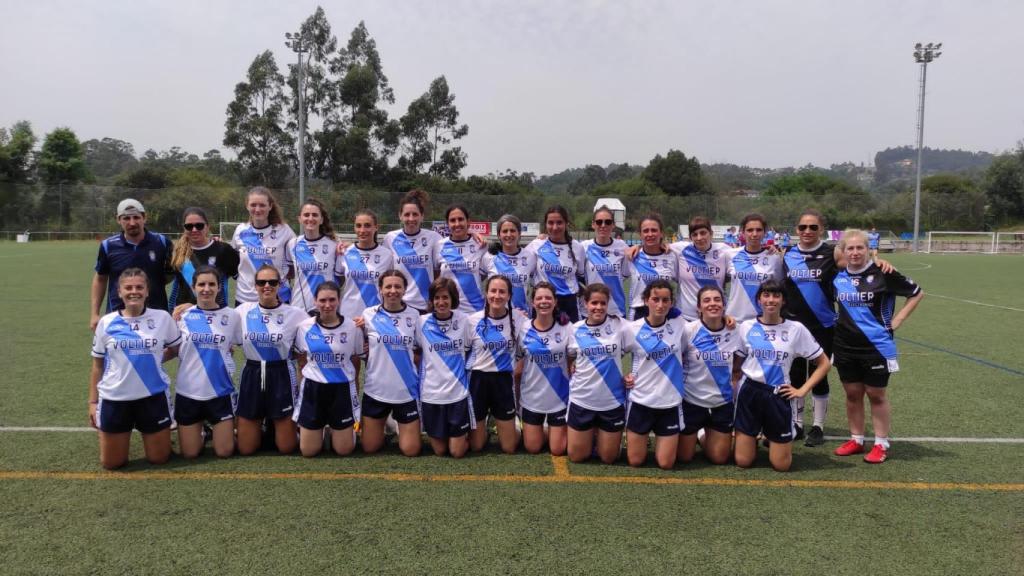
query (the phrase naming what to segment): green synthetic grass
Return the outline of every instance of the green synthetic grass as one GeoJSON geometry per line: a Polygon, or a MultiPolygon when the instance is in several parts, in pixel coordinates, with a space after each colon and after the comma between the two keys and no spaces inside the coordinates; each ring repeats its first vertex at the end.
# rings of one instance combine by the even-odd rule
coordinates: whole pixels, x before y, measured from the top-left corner
{"type": "MultiPolygon", "coordinates": [[[[736,485],[672,485],[517,482],[516,478],[554,476],[551,457],[489,453],[457,461],[429,456],[409,460],[391,449],[378,456],[300,458],[263,453],[251,458],[181,460],[156,468],[143,463],[139,436],[134,436],[129,475],[150,472],[226,474],[222,478],[54,479],[46,472],[83,472],[100,475],[95,436],[89,433],[0,431],[0,573],[302,573],[610,573],[795,574],[1024,574],[1024,486],[1005,492],[969,489],[968,484],[1024,484],[1024,445],[896,442],[889,462],[879,467],[830,455],[835,441],[816,449],[795,446],[793,472],[781,475],[768,470],[763,450],[755,470],[695,463],[669,472],[592,464],[568,465],[570,475],[737,481],[911,482],[964,484],[940,490],[736,485]],[[443,480],[231,478],[229,474],[332,473],[441,475],[443,480]],[[42,476],[18,480],[1,474],[34,471],[42,476]],[[457,475],[475,475],[471,481],[457,481],[457,475]]],[[[893,436],[1024,437],[1024,360],[1018,352],[1024,312],[961,302],[965,299],[1024,311],[1024,260],[1020,256],[894,254],[888,258],[931,293],[899,334],[902,370],[892,378],[893,436]],[[980,364],[950,351],[1003,367],[980,364]]],[[[0,243],[0,311],[6,340],[0,347],[0,426],[85,426],[89,359],[88,291],[96,243],[0,243]]],[[[846,434],[840,386],[835,371],[827,434],[846,434]]]]}

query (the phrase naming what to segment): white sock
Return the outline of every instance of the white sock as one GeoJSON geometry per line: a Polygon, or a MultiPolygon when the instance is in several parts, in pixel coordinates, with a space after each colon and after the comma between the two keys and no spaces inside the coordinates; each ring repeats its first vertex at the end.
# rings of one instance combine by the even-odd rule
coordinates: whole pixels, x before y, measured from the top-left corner
{"type": "Polygon", "coordinates": [[[823,428],[825,423],[828,410],[828,404],[829,398],[828,394],[823,396],[813,396],[813,425],[823,428]]]}
{"type": "Polygon", "coordinates": [[[875,436],[874,443],[881,446],[887,450],[889,449],[889,442],[887,437],[875,436]]]}
{"type": "Polygon", "coordinates": [[[805,405],[805,398],[795,398],[794,401],[793,422],[796,427],[801,428],[803,427],[803,416],[805,405]]]}
{"type": "Polygon", "coordinates": [[[857,444],[862,445],[864,444],[865,440],[865,436],[863,435],[851,435],[851,437],[857,444]]]}

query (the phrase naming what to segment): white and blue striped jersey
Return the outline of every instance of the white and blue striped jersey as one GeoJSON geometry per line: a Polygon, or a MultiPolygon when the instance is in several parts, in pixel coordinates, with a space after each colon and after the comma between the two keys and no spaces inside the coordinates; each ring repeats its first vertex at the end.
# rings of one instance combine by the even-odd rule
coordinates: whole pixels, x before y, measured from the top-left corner
{"type": "Polygon", "coordinates": [[[670,250],[662,254],[652,255],[648,254],[643,250],[639,250],[632,264],[632,272],[630,278],[631,308],[644,306],[643,293],[647,285],[658,278],[672,282],[677,280],[678,272],[678,256],[670,250]]]}
{"type": "Polygon", "coordinates": [[[484,295],[481,286],[481,280],[486,272],[483,267],[484,256],[487,252],[486,247],[479,244],[472,236],[462,241],[456,241],[449,237],[439,240],[435,247],[435,253],[434,260],[438,265],[440,277],[452,279],[458,288],[459,298],[459,310],[467,314],[471,314],[484,309],[484,295]]]}
{"type": "Polygon", "coordinates": [[[181,338],[179,353],[180,362],[175,385],[175,392],[190,399],[201,401],[231,395],[234,391],[233,375],[235,368],[232,352],[233,348],[242,344],[241,320],[232,308],[224,307],[214,310],[205,310],[194,306],[186,311],[178,322],[181,338]]]}
{"type": "Polygon", "coordinates": [[[487,372],[509,372],[513,371],[516,345],[515,332],[513,323],[521,321],[515,317],[518,312],[510,311],[500,318],[488,318],[483,310],[473,314],[468,317],[472,332],[472,349],[468,363],[469,369],[487,372]]]}
{"type": "Polygon", "coordinates": [[[307,312],[315,310],[315,292],[318,286],[326,281],[336,281],[338,275],[337,268],[338,257],[336,253],[337,241],[326,236],[310,241],[304,235],[289,240],[286,253],[288,265],[294,273],[291,304],[307,312]]]}
{"type": "MultiPolygon", "coordinates": [[[[235,300],[240,303],[258,301],[258,296],[254,282],[256,272],[263,264],[270,264],[279,270],[282,279],[287,276],[287,245],[295,236],[293,230],[285,224],[269,225],[263,228],[255,228],[249,222],[236,226],[231,243],[232,247],[238,250],[240,258],[235,295],[235,300]]],[[[283,281],[279,290],[283,302],[290,302],[291,290],[283,281]]]]}
{"type": "MultiPolygon", "coordinates": [[[[599,245],[595,239],[588,239],[581,243],[586,255],[585,278],[585,284],[601,283],[607,286],[611,294],[607,312],[609,314],[625,317],[629,304],[625,283],[625,279],[631,276],[633,269],[631,261],[626,253],[628,246],[620,239],[613,239],[609,245],[599,245]]],[[[581,312],[586,310],[582,307],[581,312]]]]}
{"type": "Polygon", "coordinates": [[[678,291],[677,306],[686,320],[698,320],[697,303],[697,293],[705,286],[717,286],[725,293],[725,280],[728,270],[732,250],[728,245],[721,243],[712,243],[709,250],[701,252],[693,243],[687,241],[672,243],[669,248],[678,255],[678,291]]]}
{"type": "Polygon", "coordinates": [[[301,372],[304,379],[327,384],[345,384],[355,382],[356,374],[352,358],[364,355],[364,333],[348,318],[343,318],[339,325],[329,328],[321,325],[316,317],[309,317],[299,325],[295,338],[295,349],[306,355],[306,362],[301,372]]]}
{"type": "Polygon", "coordinates": [[[656,327],[650,325],[645,318],[628,323],[624,326],[625,342],[625,351],[633,353],[632,372],[636,382],[629,395],[630,401],[651,408],[669,408],[679,406],[682,401],[685,378],[682,355],[687,339],[685,318],[675,317],[656,327]]]}
{"type": "Polygon", "coordinates": [[[235,310],[241,320],[242,332],[242,349],[246,360],[263,361],[277,361],[289,359],[298,326],[309,317],[307,313],[293,306],[282,304],[273,308],[264,308],[254,301],[239,305],[235,310]]]}
{"type": "Polygon", "coordinates": [[[521,406],[526,409],[538,413],[548,414],[566,410],[570,391],[568,365],[568,349],[573,329],[571,324],[560,325],[556,322],[547,330],[538,330],[531,321],[524,319],[517,330],[518,354],[524,361],[520,386],[521,406]]]}
{"type": "Polygon", "coordinates": [[[433,404],[450,404],[466,398],[469,393],[469,370],[466,362],[468,354],[471,349],[473,333],[468,316],[456,310],[448,320],[438,320],[434,314],[427,314],[420,316],[418,337],[421,350],[421,401],[433,404]]]}
{"type": "Polygon", "coordinates": [[[120,401],[141,399],[167,390],[171,380],[162,367],[163,349],[179,345],[180,335],[177,326],[167,311],[147,308],[142,315],[135,317],[124,317],[118,312],[109,313],[101,318],[95,330],[91,353],[93,358],[104,358],[104,369],[98,384],[99,399],[120,401]]]}
{"type": "Polygon", "coordinates": [[[587,325],[586,320],[582,320],[572,325],[571,336],[567,350],[569,355],[575,358],[575,369],[570,381],[570,402],[590,410],[605,411],[614,409],[625,404],[627,397],[627,392],[624,386],[622,370],[622,357],[624,353],[624,321],[618,317],[609,315],[602,323],[593,326],[587,325]]]}
{"type": "Polygon", "coordinates": [[[570,243],[556,243],[547,238],[533,240],[526,248],[536,255],[536,280],[550,282],[555,288],[556,296],[577,295],[580,282],[584,280],[584,275],[586,260],[586,255],[580,242],[574,240],[570,243]]]}
{"type": "Polygon", "coordinates": [[[355,318],[362,314],[365,309],[381,304],[378,283],[380,276],[386,271],[394,268],[392,251],[379,244],[368,250],[361,249],[356,245],[349,246],[338,260],[338,275],[344,278],[339,312],[343,317],[355,318]]]}
{"type": "Polygon", "coordinates": [[[688,403],[705,408],[714,408],[725,404],[734,400],[733,389],[731,380],[734,356],[743,346],[740,331],[723,328],[717,331],[710,329],[700,321],[696,320],[686,323],[687,339],[684,361],[686,374],[684,388],[684,398],[688,403]]]}
{"type": "Polygon", "coordinates": [[[756,318],[762,311],[756,297],[757,290],[763,282],[769,280],[782,281],[784,277],[781,255],[777,253],[771,254],[766,250],[751,254],[744,248],[730,250],[728,274],[731,282],[726,310],[728,315],[732,316],[739,322],[756,318]]]}
{"type": "Polygon", "coordinates": [[[785,320],[779,324],[767,325],[755,319],[743,322],[739,328],[743,347],[735,353],[744,358],[742,369],[744,377],[776,387],[790,383],[790,368],[795,358],[799,357],[814,360],[823,353],[820,346],[803,324],[790,320],[785,320]]]}
{"type": "Polygon", "coordinates": [[[407,280],[407,287],[403,302],[421,311],[426,310],[429,297],[429,286],[433,282],[436,263],[434,259],[436,245],[442,236],[432,230],[422,229],[414,235],[408,235],[400,229],[385,234],[383,245],[393,252],[395,268],[403,272],[407,280]]]}
{"type": "Polygon", "coordinates": [[[414,349],[418,347],[419,313],[409,306],[403,306],[401,311],[390,312],[380,305],[365,309],[362,315],[367,341],[367,358],[363,393],[383,403],[400,404],[419,399],[420,382],[418,369],[414,361],[414,349]]]}
{"type": "Polygon", "coordinates": [[[536,256],[533,252],[522,248],[515,254],[510,255],[500,251],[496,254],[485,254],[483,268],[488,276],[501,275],[510,279],[513,286],[511,301],[512,307],[528,315],[532,309],[530,298],[530,288],[534,283],[534,278],[536,267],[536,256]]]}

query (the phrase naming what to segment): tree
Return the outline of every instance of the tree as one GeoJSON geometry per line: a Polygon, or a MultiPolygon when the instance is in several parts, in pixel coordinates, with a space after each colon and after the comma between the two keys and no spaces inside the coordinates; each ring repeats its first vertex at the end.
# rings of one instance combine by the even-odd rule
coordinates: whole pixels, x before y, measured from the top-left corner
{"type": "Polygon", "coordinates": [[[28,121],[19,121],[12,126],[9,132],[0,127],[0,180],[21,183],[28,181],[31,177],[33,169],[33,150],[37,140],[28,121]]]}
{"type": "Polygon", "coordinates": [[[664,158],[659,154],[654,157],[643,172],[643,178],[653,183],[671,196],[686,196],[707,193],[701,173],[701,167],[699,162],[695,157],[687,158],[683,152],[676,150],[670,150],[664,158]]]}
{"type": "Polygon", "coordinates": [[[400,121],[406,152],[399,160],[399,165],[414,172],[427,163],[432,163],[428,170],[432,174],[452,179],[457,178],[466,163],[466,156],[459,146],[443,149],[453,141],[460,139],[468,134],[469,129],[467,124],[458,125],[459,113],[454,103],[455,95],[451,94],[445,76],[440,76],[432,81],[427,92],[416,99],[410,104],[406,114],[400,121]]]}
{"type": "MultiPolygon", "coordinates": [[[[314,13],[301,23],[297,32],[292,33],[286,44],[292,49],[298,41],[306,52],[303,61],[303,106],[305,113],[303,120],[305,131],[310,132],[310,116],[317,118],[317,125],[322,124],[323,119],[334,104],[331,92],[333,85],[328,69],[329,63],[337,49],[337,39],[334,35],[323,8],[318,6],[314,13]]],[[[298,64],[288,64],[288,82],[291,98],[291,105],[288,110],[287,128],[298,137],[299,117],[298,64]]],[[[308,137],[304,139],[305,157],[308,163],[313,159],[316,142],[315,138],[308,137]]]]}
{"type": "Polygon", "coordinates": [[[138,164],[133,145],[128,142],[106,137],[101,140],[91,139],[83,143],[85,163],[87,168],[92,175],[98,178],[111,178],[132,169],[138,164]]]}
{"type": "Polygon", "coordinates": [[[860,190],[846,181],[831,177],[816,170],[802,169],[794,174],[785,174],[770,180],[763,194],[770,197],[786,196],[799,193],[805,193],[814,196],[820,196],[826,194],[860,194],[860,190]]]}
{"type": "Polygon", "coordinates": [[[235,88],[235,99],[228,105],[224,145],[236,150],[246,183],[259,183],[271,186],[280,186],[284,184],[289,173],[290,160],[293,156],[294,139],[286,129],[284,115],[289,100],[284,92],[284,79],[278,69],[272,53],[268,50],[255,58],[248,70],[246,82],[238,83],[235,88]]]}
{"type": "Polygon", "coordinates": [[[585,167],[582,175],[568,187],[568,192],[573,195],[584,194],[589,194],[595,189],[608,181],[607,174],[603,166],[590,164],[585,167]]]}
{"type": "Polygon", "coordinates": [[[989,208],[990,220],[997,223],[1024,218],[1024,145],[1020,145],[1015,153],[999,155],[989,167],[984,175],[983,188],[989,202],[989,208]]]}
{"type": "Polygon", "coordinates": [[[85,178],[87,174],[84,157],[84,149],[74,132],[69,128],[58,128],[45,136],[39,158],[39,171],[43,181],[50,184],[65,183],[76,183],[85,178]]]}

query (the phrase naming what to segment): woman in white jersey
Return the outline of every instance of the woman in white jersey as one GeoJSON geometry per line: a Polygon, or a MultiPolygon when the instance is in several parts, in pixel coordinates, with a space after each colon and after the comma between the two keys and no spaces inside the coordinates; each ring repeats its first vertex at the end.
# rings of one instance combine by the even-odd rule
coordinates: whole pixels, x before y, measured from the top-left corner
{"type": "Polygon", "coordinates": [[[364,353],[364,335],[351,319],[339,315],[341,289],[336,282],[328,281],[319,285],[315,294],[318,316],[308,318],[298,326],[295,338],[295,348],[298,353],[298,365],[303,378],[293,420],[299,425],[300,439],[300,450],[303,456],[312,457],[318,455],[323,448],[325,427],[330,426],[331,447],[337,455],[348,455],[354,450],[356,437],[353,425],[359,421],[359,405],[357,393],[358,371],[358,357],[364,353]]]}
{"type": "Polygon", "coordinates": [[[737,394],[735,420],[735,460],[738,467],[749,468],[756,458],[757,436],[762,433],[769,442],[769,457],[772,467],[778,471],[788,471],[792,462],[792,443],[795,433],[792,415],[794,399],[805,397],[829,371],[831,363],[811,334],[801,323],[783,318],[780,314],[785,303],[783,282],[772,280],[760,285],[755,296],[762,312],[756,319],[743,322],[739,330],[744,348],[736,352],[743,359],[742,374],[737,394]],[[815,361],[816,368],[809,378],[798,388],[792,387],[789,375],[792,363],[797,356],[815,361]]]}
{"type": "Polygon", "coordinates": [[[531,312],[527,294],[533,282],[536,266],[536,255],[520,246],[522,224],[519,218],[510,214],[505,214],[498,219],[497,226],[499,241],[495,248],[492,244],[491,252],[485,255],[483,267],[489,275],[504,275],[512,281],[513,287],[511,302],[513,308],[527,315],[531,312]]]}
{"type": "Polygon", "coordinates": [[[467,209],[460,205],[453,205],[446,210],[445,217],[450,233],[449,237],[440,239],[436,245],[434,259],[439,277],[453,279],[459,291],[459,310],[467,314],[471,314],[482,311],[485,305],[485,299],[480,287],[480,280],[485,274],[483,269],[484,257],[487,253],[486,248],[469,234],[470,217],[467,209]]]}
{"type": "Polygon", "coordinates": [[[109,471],[127,464],[132,428],[138,429],[142,434],[146,459],[153,464],[162,464],[170,458],[171,438],[169,429],[171,422],[168,393],[169,377],[161,366],[181,340],[177,327],[166,311],[147,308],[145,304],[148,293],[148,278],[140,268],[128,268],[120,274],[117,293],[124,303],[124,309],[102,316],[96,327],[91,352],[93,359],[89,382],[89,400],[88,411],[91,425],[99,430],[100,464],[109,471]]]}
{"type": "Polygon", "coordinates": [[[472,351],[468,363],[470,370],[470,391],[475,427],[470,433],[470,448],[475,452],[485,448],[488,438],[486,419],[489,413],[494,419],[500,445],[504,453],[514,453],[519,441],[515,423],[516,403],[513,381],[516,335],[515,324],[521,320],[514,317],[509,301],[512,286],[510,280],[503,276],[492,276],[485,282],[486,308],[468,316],[472,334],[472,351]]]}
{"type": "Polygon", "coordinates": [[[761,284],[769,280],[781,282],[784,278],[781,254],[774,250],[768,250],[762,246],[766,225],[765,218],[759,214],[753,213],[745,216],[740,223],[745,242],[743,247],[730,251],[728,273],[730,283],[727,313],[739,322],[754,319],[762,313],[756,295],[761,284]]]}
{"type": "Polygon", "coordinates": [[[318,286],[326,281],[335,281],[337,274],[337,241],[325,205],[315,198],[310,198],[300,207],[299,218],[302,228],[302,234],[290,240],[287,245],[286,254],[287,265],[291,269],[293,280],[291,304],[312,315],[316,308],[314,294],[318,286]]]}
{"type": "Polygon", "coordinates": [[[531,320],[523,318],[517,336],[517,346],[519,359],[516,373],[520,375],[520,403],[523,426],[523,443],[526,451],[535,454],[542,450],[546,440],[552,455],[559,456],[565,455],[567,446],[567,424],[566,415],[569,396],[569,379],[573,367],[567,352],[572,332],[572,325],[555,317],[556,300],[553,286],[546,282],[540,282],[533,288],[532,301],[536,316],[531,320]]]}
{"type": "Polygon", "coordinates": [[[570,380],[569,407],[567,413],[569,460],[580,463],[591,457],[596,441],[597,455],[606,464],[614,463],[619,457],[625,420],[627,392],[624,386],[621,363],[624,346],[624,322],[617,316],[607,314],[610,298],[609,287],[600,283],[591,283],[583,291],[583,300],[587,310],[586,318],[572,325],[571,337],[567,350],[569,357],[574,359],[574,371],[570,380]]]}
{"type": "Polygon", "coordinates": [[[629,248],[622,239],[612,238],[615,227],[614,215],[609,207],[601,206],[594,212],[591,226],[595,233],[595,238],[582,241],[586,261],[585,272],[585,284],[600,283],[607,285],[611,296],[608,305],[607,314],[625,317],[629,307],[625,279],[629,278],[632,272],[631,260],[628,255],[629,248]]]}
{"type": "Polygon", "coordinates": [[[661,216],[651,212],[640,220],[640,228],[642,245],[631,264],[630,287],[631,291],[630,318],[636,320],[647,317],[646,300],[643,296],[646,286],[651,282],[658,279],[669,281],[676,281],[678,274],[678,256],[664,245],[663,225],[661,216]]]}
{"type": "Polygon", "coordinates": [[[526,247],[536,255],[536,280],[550,282],[555,288],[559,311],[567,315],[571,322],[577,322],[580,317],[578,299],[580,284],[584,279],[586,257],[582,245],[571,237],[568,228],[570,222],[568,212],[563,206],[551,206],[545,213],[544,220],[546,237],[536,239],[526,247]]]}
{"type": "Polygon", "coordinates": [[[344,278],[340,314],[354,320],[361,318],[363,311],[381,303],[378,285],[378,280],[385,271],[394,268],[392,251],[377,242],[378,222],[376,214],[370,210],[364,209],[356,213],[354,224],[357,241],[354,245],[347,247],[338,263],[338,274],[344,278]]]}
{"type": "Polygon", "coordinates": [[[713,242],[712,222],[704,216],[696,216],[690,219],[688,229],[689,241],[682,241],[671,244],[670,249],[678,255],[678,275],[679,295],[677,304],[684,318],[691,321],[699,318],[696,295],[701,288],[709,286],[717,286],[723,294],[730,256],[730,248],[727,244],[713,242]]]}
{"type": "Polygon", "coordinates": [[[239,383],[239,396],[236,410],[238,451],[243,455],[253,454],[261,445],[264,420],[268,420],[273,428],[274,443],[280,453],[291,453],[296,447],[296,427],[291,418],[294,412],[295,375],[290,359],[297,327],[309,316],[298,308],[282,303],[278,295],[281,277],[277,268],[268,264],[259,268],[254,276],[254,284],[259,291],[259,301],[240,304],[235,310],[242,322],[243,351],[246,361],[239,383]]]}
{"type": "Polygon", "coordinates": [[[401,452],[407,456],[418,456],[421,450],[419,398],[420,394],[420,381],[417,366],[418,349],[419,313],[402,301],[407,285],[406,277],[399,270],[389,270],[382,273],[377,283],[383,304],[367,308],[362,314],[362,328],[367,338],[366,353],[367,359],[362,401],[361,442],[364,452],[373,454],[384,446],[387,417],[392,416],[398,425],[398,441],[401,452]]]}
{"type": "Polygon", "coordinates": [[[469,393],[469,372],[466,358],[472,346],[473,333],[467,316],[458,311],[458,290],[453,281],[446,278],[438,278],[431,284],[428,295],[431,308],[428,314],[420,316],[418,338],[421,351],[421,415],[424,430],[436,455],[443,456],[450,453],[454,458],[462,458],[469,449],[469,434],[475,423],[469,393]]]}
{"type": "MultiPolygon", "coordinates": [[[[249,221],[236,227],[231,242],[232,247],[239,251],[240,258],[235,298],[236,306],[240,303],[256,302],[259,298],[259,291],[254,282],[256,271],[264,265],[271,265],[277,269],[283,278],[286,274],[286,255],[288,242],[295,237],[293,230],[285,223],[281,207],[270,190],[260,185],[249,190],[247,195],[246,206],[250,216],[249,221]]],[[[291,289],[283,283],[279,288],[281,301],[287,304],[291,299],[291,289]]]]}
{"type": "Polygon", "coordinates": [[[736,353],[742,346],[738,330],[727,329],[724,314],[724,297],[721,288],[709,285],[700,288],[696,296],[699,319],[686,324],[687,337],[684,364],[686,374],[682,406],[684,423],[679,441],[678,461],[691,462],[695,456],[699,430],[704,430],[705,434],[701,444],[705,456],[714,464],[725,464],[731,454],[734,411],[734,386],[740,375],[740,363],[736,353]]]}
{"type": "Polygon", "coordinates": [[[426,191],[415,189],[407,193],[400,202],[399,216],[403,228],[387,233],[384,238],[384,246],[393,252],[395,268],[403,272],[410,281],[403,301],[422,313],[428,309],[428,292],[435,275],[435,247],[442,236],[432,230],[421,228],[428,197],[426,191]]]}
{"type": "Polygon", "coordinates": [[[623,379],[630,391],[627,415],[627,456],[630,466],[642,466],[647,460],[648,438],[651,431],[655,432],[655,460],[661,469],[672,469],[677,459],[679,435],[682,429],[682,397],[685,378],[682,355],[687,340],[685,328],[686,321],[682,317],[668,318],[675,301],[671,285],[666,279],[656,279],[646,284],[643,294],[647,316],[625,325],[625,351],[633,353],[632,372],[623,379]]]}
{"type": "Polygon", "coordinates": [[[208,423],[212,426],[213,448],[218,457],[230,457],[234,451],[235,407],[237,396],[232,378],[235,370],[232,350],[242,344],[241,321],[233,309],[219,303],[218,298],[222,290],[222,276],[216,268],[204,264],[194,271],[191,289],[199,302],[185,311],[178,322],[182,340],[177,352],[180,362],[176,378],[174,412],[181,455],[187,458],[197,458],[202,451],[204,443],[202,432],[203,424],[208,423]]]}

